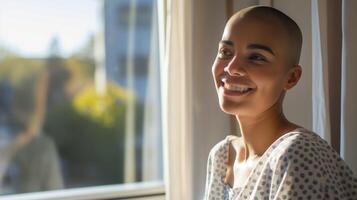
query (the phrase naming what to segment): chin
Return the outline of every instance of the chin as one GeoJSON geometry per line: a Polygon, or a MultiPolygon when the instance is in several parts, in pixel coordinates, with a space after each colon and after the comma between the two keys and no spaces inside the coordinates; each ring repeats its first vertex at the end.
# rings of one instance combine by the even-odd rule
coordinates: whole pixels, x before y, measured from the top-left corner
{"type": "Polygon", "coordinates": [[[227,114],[234,115],[246,115],[252,112],[251,110],[249,113],[249,109],[246,108],[241,105],[237,105],[236,103],[226,102],[222,102],[224,103],[220,103],[220,107],[223,112],[227,114]]]}

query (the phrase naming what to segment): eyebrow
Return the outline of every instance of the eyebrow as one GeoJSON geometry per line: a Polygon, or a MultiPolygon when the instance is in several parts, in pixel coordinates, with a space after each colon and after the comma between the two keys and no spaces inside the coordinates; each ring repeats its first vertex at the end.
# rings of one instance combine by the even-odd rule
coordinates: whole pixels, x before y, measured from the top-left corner
{"type": "Polygon", "coordinates": [[[221,40],[219,43],[231,46],[234,46],[234,43],[232,41],[228,40],[221,40]]]}
{"type": "Polygon", "coordinates": [[[265,45],[259,44],[249,44],[247,48],[250,49],[260,49],[268,52],[275,56],[275,54],[271,48],[265,45]]]}
{"type": "MultiPolygon", "coordinates": [[[[268,46],[260,44],[258,44],[252,43],[254,44],[249,44],[247,48],[250,49],[258,49],[266,51],[270,53],[275,56],[275,54],[273,50],[268,46]]],[[[227,45],[231,46],[234,46],[234,43],[232,41],[228,40],[222,40],[218,43],[227,45]]]]}

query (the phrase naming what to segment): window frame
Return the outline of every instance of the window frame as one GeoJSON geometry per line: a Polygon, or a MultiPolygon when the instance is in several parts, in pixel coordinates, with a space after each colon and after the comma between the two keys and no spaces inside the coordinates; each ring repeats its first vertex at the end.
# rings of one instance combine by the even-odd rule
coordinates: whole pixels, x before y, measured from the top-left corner
{"type": "Polygon", "coordinates": [[[89,200],[93,199],[97,200],[124,199],[144,199],[152,197],[157,197],[157,199],[165,199],[165,189],[163,181],[157,181],[155,182],[144,182],[132,183],[98,186],[88,187],[68,189],[50,191],[38,192],[26,193],[22,194],[6,195],[0,196],[0,200],[69,200],[73,199],[80,200],[89,200]]]}

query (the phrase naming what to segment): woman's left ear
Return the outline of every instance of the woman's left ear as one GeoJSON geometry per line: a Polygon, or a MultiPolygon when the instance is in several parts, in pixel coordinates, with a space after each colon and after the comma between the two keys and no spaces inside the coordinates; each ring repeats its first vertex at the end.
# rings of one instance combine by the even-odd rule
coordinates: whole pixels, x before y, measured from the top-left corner
{"type": "Polygon", "coordinates": [[[288,71],[287,78],[288,78],[285,85],[284,89],[287,90],[291,89],[293,87],[297,84],[300,79],[302,72],[302,67],[300,65],[296,64],[288,71]]]}

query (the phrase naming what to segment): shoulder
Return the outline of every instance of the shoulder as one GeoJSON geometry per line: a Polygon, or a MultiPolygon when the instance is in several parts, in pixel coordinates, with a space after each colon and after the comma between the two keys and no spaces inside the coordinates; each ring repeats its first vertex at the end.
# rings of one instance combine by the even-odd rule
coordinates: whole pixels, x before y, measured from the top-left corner
{"type": "Polygon", "coordinates": [[[339,154],[329,145],[327,141],[322,138],[317,134],[311,131],[305,130],[305,132],[301,132],[301,133],[298,138],[293,144],[295,144],[296,148],[303,148],[304,151],[311,153],[315,153],[323,157],[327,156],[326,154],[328,154],[328,156],[334,157],[339,157],[339,154]]]}
{"type": "Polygon", "coordinates": [[[209,159],[217,160],[218,159],[223,160],[221,159],[227,160],[228,158],[228,153],[230,149],[230,147],[235,141],[239,140],[239,136],[229,135],[224,139],[222,140],[221,141],[214,145],[210,151],[209,155],[209,159]]]}
{"type": "Polygon", "coordinates": [[[338,156],[334,150],[328,145],[326,141],[316,134],[303,128],[293,131],[284,135],[275,142],[272,146],[272,151],[270,156],[276,159],[280,158],[286,161],[293,161],[297,159],[301,160],[305,160],[314,159],[312,160],[317,161],[325,157],[320,154],[330,154],[334,156],[338,156]]]}
{"type": "Polygon", "coordinates": [[[293,170],[300,173],[309,172],[307,175],[312,175],[329,179],[330,181],[342,178],[350,179],[354,177],[353,173],[342,158],[339,155],[328,143],[317,134],[305,129],[302,129],[294,133],[288,133],[277,145],[271,155],[271,163],[276,167],[285,168],[289,171],[293,170]]]}
{"type": "Polygon", "coordinates": [[[296,157],[305,156],[315,157],[317,155],[327,153],[331,154],[335,156],[339,156],[334,150],[327,142],[314,132],[301,128],[294,131],[288,133],[284,135],[280,138],[273,144],[273,148],[272,153],[276,156],[286,156],[288,155],[296,157]]]}
{"type": "Polygon", "coordinates": [[[280,175],[285,177],[285,179],[290,181],[294,184],[302,188],[306,187],[311,188],[318,188],[323,187],[328,194],[333,194],[335,190],[340,191],[354,191],[357,187],[357,180],[351,169],[349,167],[334,149],[323,139],[319,135],[307,130],[301,130],[294,133],[289,133],[278,143],[269,158],[270,167],[280,175]]]}

